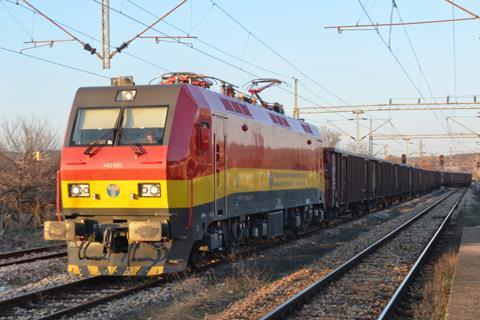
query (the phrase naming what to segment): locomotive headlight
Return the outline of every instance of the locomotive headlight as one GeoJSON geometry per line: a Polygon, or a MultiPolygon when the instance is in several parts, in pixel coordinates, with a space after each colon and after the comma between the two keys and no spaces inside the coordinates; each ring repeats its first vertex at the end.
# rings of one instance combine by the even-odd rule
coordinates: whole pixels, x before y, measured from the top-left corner
{"type": "Polygon", "coordinates": [[[158,183],[146,183],[142,184],[139,184],[139,193],[140,197],[160,197],[161,193],[160,184],[158,183]]]}
{"type": "Polygon", "coordinates": [[[116,99],[117,102],[125,102],[134,101],[136,94],[136,90],[121,90],[117,92],[116,99]]]}
{"type": "Polygon", "coordinates": [[[69,187],[69,193],[70,197],[89,197],[90,195],[90,193],[89,184],[70,184],[69,187]]]}

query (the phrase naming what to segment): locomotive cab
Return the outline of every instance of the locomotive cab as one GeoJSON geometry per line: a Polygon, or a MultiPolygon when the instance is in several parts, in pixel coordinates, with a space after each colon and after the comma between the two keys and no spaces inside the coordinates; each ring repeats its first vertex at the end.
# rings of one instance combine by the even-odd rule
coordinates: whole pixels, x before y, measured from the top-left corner
{"type": "MultiPolygon", "coordinates": [[[[186,110],[196,107],[191,103],[183,103],[179,96],[183,88],[177,85],[165,86],[129,86],[118,87],[82,88],[78,90],[71,112],[63,147],[57,194],[59,210],[63,221],[50,221],[45,224],[45,239],[66,240],[68,247],[69,271],[75,273],[117,275],[156,275],[168,271],[183,270],[188,260],[190,242],[185,227],[189,222],[186,209],[189,205],[188,184],[171,178],[167,167],[182,171],[189,155],[189,131],[184,127],[185,135],[171,135],[171,129],[178,103],[186,110]],[[174,146],[169,146],[170,138],[174,146]]],[[[193,128],[195,113],[183,112],[183,120],[193,128]]]]}

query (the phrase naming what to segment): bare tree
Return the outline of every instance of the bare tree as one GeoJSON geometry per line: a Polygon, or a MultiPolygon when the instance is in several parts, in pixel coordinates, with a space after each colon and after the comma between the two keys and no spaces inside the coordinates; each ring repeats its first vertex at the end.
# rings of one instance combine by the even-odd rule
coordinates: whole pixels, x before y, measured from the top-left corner
{"type": "Polygon", "coordinates": [[[353,153],[367,155],[368,153],[368,145],[365,143],[358,143],[354,141],[350,141],[352,142],[347,143],[344,149],[353,153]]]}
{"type": "Polygon", "coordinates": [[[13,121],[4,121],[0,123],[0,212],[3,216],[4,227],[29,224],[39,225],[45,216],[51,213],[54,209],[55,199],[56,173],[59,163],[59,155],[56,135],[46,120],[30,119],[20,117],[13,121]]]}
{"type": "Polygon", "coordinates": [[[323,137],[324,141],[324,146],[327,147],[335,147],[341,140],[341,132],[335,130],[331,128],[326,125],[324,125],[320,127],[320,131],[323,137]]]}

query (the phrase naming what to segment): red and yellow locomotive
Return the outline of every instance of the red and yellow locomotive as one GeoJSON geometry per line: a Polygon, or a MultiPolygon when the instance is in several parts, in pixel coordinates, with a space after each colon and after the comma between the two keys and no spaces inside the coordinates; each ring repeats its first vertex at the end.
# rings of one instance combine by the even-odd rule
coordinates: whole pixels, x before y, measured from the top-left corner
{"type": "Polygon", "coordinates": [[[296,228],[315,219],[323,219],[323,160],[322,141],[319,131],[312,125],[251,103],[242,96],[235,98],[231,93],[223,95],[210,90],[205,77],[189,74],[173,74],[160,85],[137,86],[124,79],[112,87],[81,88],[77,91],[69,119],[62,153],[61,166],[58,176],[58,192],[59,220],[45,223],[45,238],[66,240],[68,248],[68,268],[70,272],[95,275],[156,275],[184,270],[189,262],[198,264],[205,255],[257,239],[265,239],[282,235],[285,228],[296,228]]]}

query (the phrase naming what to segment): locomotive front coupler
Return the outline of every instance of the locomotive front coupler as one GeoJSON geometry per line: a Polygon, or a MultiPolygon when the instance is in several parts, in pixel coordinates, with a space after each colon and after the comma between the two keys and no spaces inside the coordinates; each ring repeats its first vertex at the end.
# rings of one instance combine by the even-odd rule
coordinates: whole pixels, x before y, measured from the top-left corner
{"type": "Polygon", "coordinates": [[[76,236],[79,236],[82,241],[95,242],[103,244],[103,252],[124,253],[128,252],[128,241],[127,236],[128,230],[128,226],[122,226],[118,224],[100,224],[95,220],[84,220],[84,223],[78,225],[83,226],[83,230],[75,228],[76,230],[76,236]]]}

